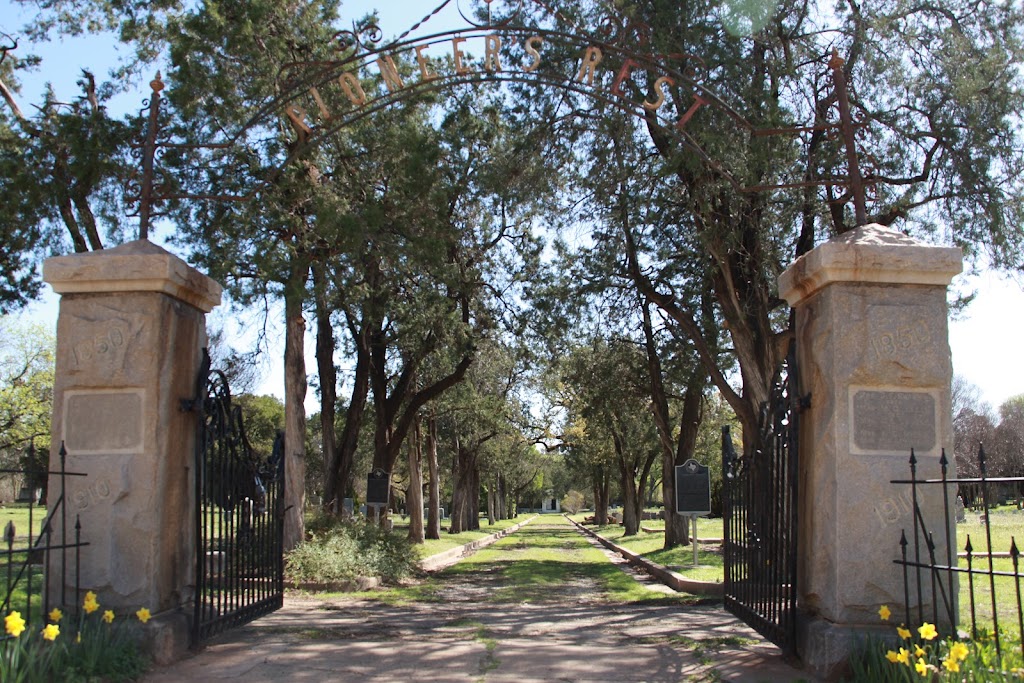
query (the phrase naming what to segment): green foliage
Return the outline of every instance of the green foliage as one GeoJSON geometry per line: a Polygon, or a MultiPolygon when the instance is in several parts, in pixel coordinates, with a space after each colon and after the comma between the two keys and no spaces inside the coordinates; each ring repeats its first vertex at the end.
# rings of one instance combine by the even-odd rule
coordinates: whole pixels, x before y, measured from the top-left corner
{"type": "Polygon", "coordinates": [[[990,634],[980,634],[975,639],[946,637],[936,633],[933,626],[926,622],[919,628],[907,629],[901,625],[897,630],[896,637],[883,639],[873,636],[866,637],[850,660],[851,676],[845,680],[858,683],[909,683],[922,680],[959,682],[963,681],[996,682],[1019,680],[1024,674],[1024,668],[1019,639],[1002,639],[1002,660],[998,657],[990,634]]]}
{"type": "Polygon", "coordinates": [[[262,459],[269,457],[272,451],[277,432],[284,429],[285,412],[283,403],[277,398],[273,396],[256,396],[249,394],[243,394],[232,398],[234,402],[241,407],[247,437],[255,452],[262,459]]]}
{"type": "Polygon", "coordinates": [[[308,538],[286,556],[286,575],[290,581],[325,583],[350,581],[358,577],[377,577],[387,582],[396,582],[411,575],[417,566],[418,554],[405,536],[385,530],[364,519],[342,520],[330,515],[323,515],[310,521],[307,526],[308,538]]]}
{"type": "Polygon", "coordinates": [[[584,494],[576,490],[571,490],[561,499],[561,505],[562,509],[570,514],[575,514],[585,506],[585,498],[584,494]]]}
{"type": "Polygon", "coordinates": [[[55,341],[53,332],[38,324],[22,324],[9,317],[0,317],[0,450],[20,456],[31,441],[44,450],[49,445],[55,358],[55,341]]]}
{"type": "Polygon", "coordinates": [[[140,638],[145,622],[135,622],[149,619],[149,613],[117,616],[112,610],[100,612],[98,603],[89,600],[89,592],[85,604],[91,611],[82,611],[76,624],[69,623],[58,609],[49,613],[47,625],[40,632],[27,632],[19,612],[10,612],[4,621],[8,638],[0,644],[0,682],[7,683],[65,681],[69,683],[89,683],[100,680],[113,682],[137,680],[149,668],[149,661],[140,650],[140,638]]]}

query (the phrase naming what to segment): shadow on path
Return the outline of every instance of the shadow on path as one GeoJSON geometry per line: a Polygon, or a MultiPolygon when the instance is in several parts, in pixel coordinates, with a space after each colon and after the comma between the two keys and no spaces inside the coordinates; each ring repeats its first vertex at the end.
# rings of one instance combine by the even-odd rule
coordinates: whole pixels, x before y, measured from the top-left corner
{"type": "Polygon", "coordinates": [[[282,610],[219,637],[195,657],[149,674],[144,680],[150,683],[181,681],[244,681],[248,683],[295,681],[580,681],[735,681],[768,682],[809,680],[782,662],[780,652],[716,604],[685,604],[686,596],[670,597],[652,590],[649,601],[611,602],[605,598],[605,575],[611,564],[587,561],[584,554],[596,552],[590,542],[560,520],[534,523],[463,562],[422,580],[414,593],[427,598],[399,605],[355,595],[336,597],[289,595],[282,610]]]}

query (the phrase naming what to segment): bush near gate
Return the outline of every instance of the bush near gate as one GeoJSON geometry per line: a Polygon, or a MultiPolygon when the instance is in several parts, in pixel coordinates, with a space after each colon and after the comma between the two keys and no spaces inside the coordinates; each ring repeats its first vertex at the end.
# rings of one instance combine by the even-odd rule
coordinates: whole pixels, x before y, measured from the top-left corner
{"type": "Polygon", "coordinates": [[[352,581],[359,577],[377,577],[383,581],[392,583],[412,575],[418,563],[417,552],[404,536],[390,532],[364,519],[342,520],[329,515],[313,517],[307,523],[307,540],[297,546],[286,558],[286,579],[296,583],[334,583],[352,581]]]}

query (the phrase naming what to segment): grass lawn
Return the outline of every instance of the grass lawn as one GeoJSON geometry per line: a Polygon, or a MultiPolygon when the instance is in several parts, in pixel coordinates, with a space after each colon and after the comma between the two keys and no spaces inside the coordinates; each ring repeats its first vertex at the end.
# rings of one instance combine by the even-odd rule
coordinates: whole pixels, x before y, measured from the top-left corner
{"type": "MultiPolygon", "coordinates": [[[[417,548],[422,559],[485,537],[531,518],[532,514],[521,514],[517,518],[497,521],[494,525],[488,525],[485,517],[480,520],[480,530],[468,531],[453,535],[448,533],[450,526],[450,520],[443,520],[441,524],[441,538],[436,540],[429,539],[417,548]]],[[[408,529],[408,519],[404,520],[398,515],[395,519],[394,529],[396,533],[406,534],[408,529]]]]}
{"type": "MultiPolygon", "coordinates": [[[[6,536],[0,543],[0,602],[7,597],[8,581],[15,584],[4,614],[12,610],[17,610],[27,617],[26,608],[30,579],[31,583],[32,604],[31,611],[33,624],[42,623],[40,599],[43,577],[42,565],[34,564],[25,567],[26,552],[22,551],[39,535],[46,512],[46,507],[37,505],[31,508],[31,523],[32,539],[29,538],[30,520],[30,506],[26,503],[10,503],[0,508],[0,530],[5,531],[9,523],[14,524],[15,536],[13,546],[14,552],[8,557],[6,536]]],[[[55,539],[53,543],[59,543],[59,539],[55,539]]]]}
{"type": "MultiPolygon", "coordinates": [[[[27,539],[29,526],[29,515],[30,509],[28,503],[9,503],[0,507],[0,531],[6,530],[8,523],[13,523],[15,528],[15,535],[17,540],[27,539]]],[[[39,535],[47,511],[44,506],[36,505],[31,508],[32,537],[39,535]]],[[[20,542],[15,542],[16,547],[24,544],[20,542]]]]}
{"type": "MultiPolygon", "coordinates": [[[[992,510],[989,515],[992,540],[992,552],[997,553],[1008,553],[1015,539],[1019,550],[1024,543],[1024,512],[1011,506],[992,510]]],[[[995,578],[996,606],[1000,629],[1004,630],[1014,637],[1020,638],[1016,584],[1011,576],[995,578]]],[[[967,511],[967,522],[958,524],[956,544],[959,551],[963,553],[969,537],[975,555],[972,564],[974,571],[988,571],[986,531],[978,513],[967,511]]],[[[975,613],[979,627],[992,628],[992,591],[988,576],[974,575],[975,613]]],[[[962,574],[959,579],[960,613],[960,627],[969,631],[971,626],[970,584],[966,574],[962,574]]],[[[994,571],[1012,573],[1014,569],[1012,558],[993,558],[994,571]]],[[[967,558],[961,557],[958,564],[962,568],[967,568],[967,558]]]]}
{"type": "MultiPolygon", "coordinates": [[[[664,550],[664,520],[644,520],[641,526],[645,529],[656,530],[661,533],[647,533],[641,530],[636,536],[628,537],[623,536],[624,528],[619,525],[610,525],[603,527],[590,526],[590,528],[603,537],[658,564],[665,566],[691,579],[705,581],[720,582],[724,580],[724,569],[723,558],[720,544],[708,545],[698,543],[698,568],[693,567],[693,545],[664,550]]],[[[702,537],[721,539],[723,533],[722,518],[699,518],[698,523],[698,539],[702,537]]],[[[593,514],[586,512],[571,517],[582,524],[584,518],[593,514]]]]}

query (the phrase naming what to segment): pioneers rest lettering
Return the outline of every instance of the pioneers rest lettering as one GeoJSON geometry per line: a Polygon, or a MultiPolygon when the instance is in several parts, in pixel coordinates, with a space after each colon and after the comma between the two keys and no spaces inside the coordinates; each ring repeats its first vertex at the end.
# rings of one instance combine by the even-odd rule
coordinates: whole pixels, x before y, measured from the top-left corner
{"type": "MultiPolygon", "coordinates": [[[[468,36],[454,35],[447,50],[452,70],[447,74],[437,72],[426,53],[434,44],[419,44],[389,53],[369,51],[362,67],[344,71],[306,90],[307,102],[303,105],[294,99],[284,107],[283,114],[301,141],[313,134],[317,123],[310,113],[314,104],[321,123],[328,123],[337,118],[337,112],[353,107],[361,110],[386,97],[427,84],[444,77],[458,78],[495,76],[507,70],[502,58],[502,50],[516,44],[525,59],[519,71],[526,74],[535,72],[544,64],[545,36],[517,32],[519,38],[494,33],[482,36],[483,58],[477,64],[469,57],[468,36]],[[369,68],[372,63],[384,87],[375,97],[369,96],[363,86],[361,68],[369,68]],[[327,92],[335,87],[339,88],[344,97],[332,98],[327,92]],[[411,75],[403,76],[403,63],[411,65],[411,75]]],[[[678,78],[645,65],[633,58],[611,59],[605,64],[606,50],[616,51],[614,47],[591,44],[576,48],[579,52],[579,65],[573,74],[564,74],[575,84],[600,89],[651,114],[657,113],[671,97],[678,78]],[[643,94],[634,102],[630,93],[638,89],[627,87],[633,82],[634,72],[649,71],[653,85],[639,89],[654,100],[645,99],[643,94]],[[610,80],[610,86],[602,80],[610,80]]],[[[696,94],[691,101],[675,103],[683,114],[671,124],[682,130],[700,108],[713,102],[696,94]]],[[[626,31],[641,41],[650,40],[643,27],[631,24],[626,31]]],[[[684,55],[664,55],[664,61],[677,60],[681,68],[686,61],[684,55]]]]}

